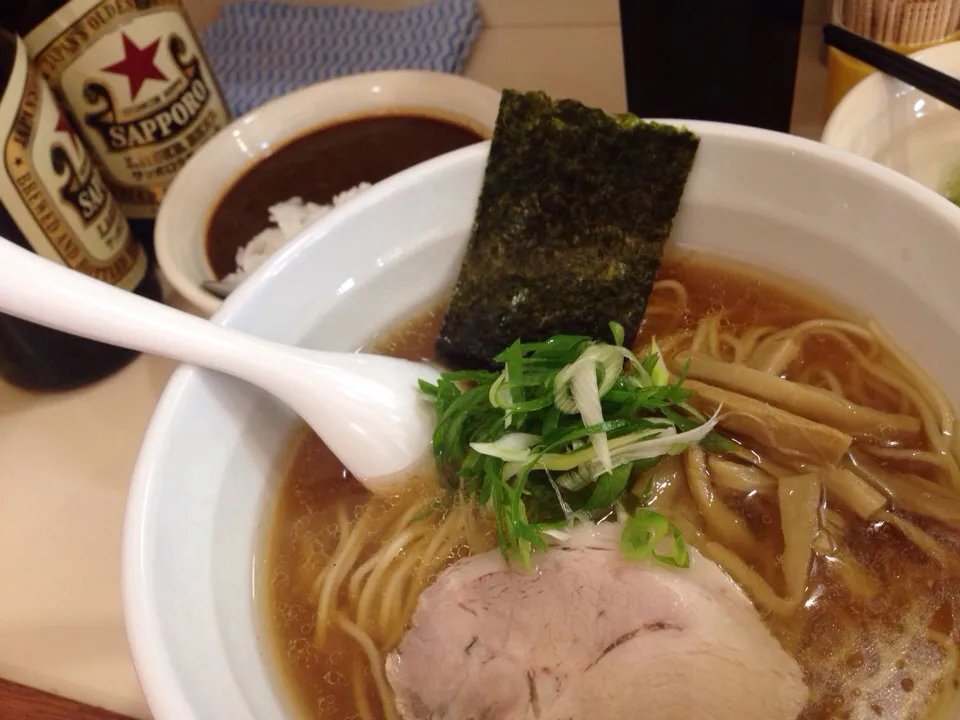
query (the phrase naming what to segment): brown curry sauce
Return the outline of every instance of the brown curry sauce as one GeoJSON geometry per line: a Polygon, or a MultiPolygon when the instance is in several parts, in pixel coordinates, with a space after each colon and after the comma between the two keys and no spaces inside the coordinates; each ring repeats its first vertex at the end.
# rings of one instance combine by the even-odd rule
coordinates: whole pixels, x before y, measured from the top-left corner
{"type": "Polygon", "coordinates": [[[463,124],[439,118],[409,113],[362,117],[326,126],[309,132],[287,143],[243,173],[226,192],[215,209],[208,224],[206,245],[208,261],[218,279],[236,270],[235,251],[268,225],[268,207],[294,197],[320,204],[328,204],[335,195],[365,182],[375,183],[401,171],[427,160],[487,139],[484,134],[463,124]]]}

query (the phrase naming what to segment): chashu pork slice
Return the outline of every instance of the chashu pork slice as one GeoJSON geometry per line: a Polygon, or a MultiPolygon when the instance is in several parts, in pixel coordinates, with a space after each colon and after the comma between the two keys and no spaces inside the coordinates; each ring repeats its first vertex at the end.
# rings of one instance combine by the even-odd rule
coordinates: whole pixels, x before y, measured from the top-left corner
{"type": "Polygon", "coordinates": [[[774,720],[795,719],[808,699],[800,668],[767,630],[747,596],[711,561],[693,551],[690,569],[672,569],[655,562],[626,561],[620,553],[618,525],[582,525],[565,544],[538,555],[534,572],[507,567],[496,551],[453,564],[421,597],[410,628],[385,666],[401,716],[408,720],[774,720]]]}

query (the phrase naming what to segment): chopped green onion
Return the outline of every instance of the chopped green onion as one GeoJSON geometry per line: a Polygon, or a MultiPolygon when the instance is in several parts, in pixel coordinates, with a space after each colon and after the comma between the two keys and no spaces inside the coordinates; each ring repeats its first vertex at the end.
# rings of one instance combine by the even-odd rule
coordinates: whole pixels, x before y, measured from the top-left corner
{"type": "Polygon", "coordinates": [[[508,376],[508,372],[504,370],[491,385],[488,395],[488,400],[492,406],[505,409],[509,408],[513,405],[513,400],[510,391],[510,385],[506,383],[508,376]]]}
{"type": "Polygon", "coordinates": [[[621,551],[630,560],[656,559],[665,564],[680,568],[689,567],[689,554],[684,540],[678,529],[663,515],[647,508],[639,508],[634,515],[625,522],[621,537],[621,551]]]}
{"type": "Polygon", "coordinates": [[[592,493],[584,506],[585,510],[594,510],[611,507],[628,487],[632,469],[632,464],[623,464],[614,469],[599,476],[594,484],[592,493]]]}
{"type": "Polygon", "coordinates": [[[653,385],[662,386],[669,384],[669,373],[662,356],[662,352],[656,342],[656,338],[652,338],[649,357],[655,357],[655,362],[650,374],[653,385]]]}
{"type": "MultiPolygon", "coordinates": [[[[584,425],[594,425],[603,422],[600,391],[594,366],[583,364],[571,380],[572,393],[584,425]]],[[[607,434],[602,432],[591,435],[590,440],[600,462],[608,473],[612,468],[607,434]]]]}
{"type": "MultiPolygon", "coordinates": [[[[495,358],[502,366],[499,371],[444,372],[435,384],[420,382],[421,392],[436,408],[437,424],[433,437],[433,451],[440,471],[451,488],[475,495],[481,505],[488,505],[496,518],[497,537],[502,554],[529,567],[533,550],[547,547],[547,538],[561,539],[575,522],[595,521],[626,504],[636,508],[636,500],[630,493],[632,475],[655,464],[664,455],[680,452],[694,441],[719,448],[728,442],[715,433],[717,414],[708,420],[686,404],[690,393],[682,388],[683,376],[672,385],[655,341],[640,358],[623,345],[625,332],[618,323],[609,324],[614,344],[595,342],[586,337],[559,335],[539,343],[514,343],[495,358]]],[[[681,565],[682,538],[669,526],[648,556],[666,564],[681,565]]],[[[639,512],[625,523],[624,534],[635,545],[639,512]]]]}
{"type": "Polygon", "coordinates": [[[478,453],[500,459],[509,462],[517,462],[521,463],[527,460],[531,454],[529,449],[540,441],[540,436],[526,433],[509,433],[491,443],[471,443],[470,447],[478,453]]]}
{"type": "Polygon", "coordinates": [[[611,321],[609,325],[615,346],[622,346],[624,342],[625,332],[624,327],[619,323],[615,321],[611,321]]]}
{"type": "Polygon", "coordinates": [[[562,412],[572,413],[579,412],[573,393],[573,381],[579,375],[583,375],[587,372],[600,373],[600,380],[598,384],[598,392],[601,397],[611,390],[622,373],[624,357],[627,355],[632,356],[629,350],[609,345],[592,345],[584,350],[576,360],[559,371],[554,380],[555,403],[562,412]]]}

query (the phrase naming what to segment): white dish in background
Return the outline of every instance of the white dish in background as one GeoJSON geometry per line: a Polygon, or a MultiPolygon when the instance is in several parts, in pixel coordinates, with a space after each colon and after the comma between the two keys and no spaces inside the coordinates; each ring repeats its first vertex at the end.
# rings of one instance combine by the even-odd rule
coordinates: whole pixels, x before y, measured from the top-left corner
{"type": "MultiPolygon", "coordinates": [[[[944,192],[950,182],[960,180],[960,112],[901,81],[877,72],[863,79],[846,94],[828,119],[821,138],[824,143],[859,155],[891,168],[940,193],[944,192]]],[[[918,51],[909,57],[954,77],[960,77],[960,42],[952,42],[918,51]]]]}
{"type": "MultiPolygon", "coordinates": [[[[204,314],[212,314],[220,307],[221,299],[202,288],[203,281],[216,279],[207,259],[206,236],[210,217],[224,194],[242,174],[280,147],[310,131],[345,119],[397,109],[463,121],[492,133],[499,106],[500,93],[480,83],[452,74],[422,71],[385,71],[355,75],[316,84],[275,99],[234,121],[205,144],[182,169],[164,197],[158,214],[155,232],[155,246],[159,266],[174,289],[204,314]]],[[[269,225],[266,215],[262,227],[251,228],[245,242],[269,225]]]]}
{"type": "MultiPolygon", "coordinates": [[[[276,463],[295,421],[288,410],[258,390],[223,375],[182,366],[168,385],[147,433],[130,493],[124,537],[123,582],[127,630],[142,686],[156,720],[255,720],[294,717],[274,679],[259,636],[263,630],[251,590],[252,566],[277,480],[276,463]]],[[[673,231],[671,243],[757,264],[797,279],[877,318],[888,332],[937,379],[955,401],[960,400],[960,287],[955,279],[960,260],[960,208],[881,166],[811,141],[752,128],[694,122],[688,126],[702,137],[700,148],[673,231]]],[[[481,184],[488,145],[478,145],[432,160],[385,181],[319,221],[284,249],[228,299],[212,321],[277,341],[333,350],[354,349],[451,287],[456,277],[481,184]]]]}

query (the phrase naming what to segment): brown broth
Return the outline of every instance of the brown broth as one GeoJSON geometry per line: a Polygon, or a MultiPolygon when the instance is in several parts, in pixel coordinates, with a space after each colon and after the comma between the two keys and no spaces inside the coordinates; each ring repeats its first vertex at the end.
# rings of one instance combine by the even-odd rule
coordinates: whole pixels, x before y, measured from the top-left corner
{"type": "MultiPolygon", "coordinates": [[[[313,432],[303,426],[291,439],[293,458],[277,503],[268,540],[263,582],[258,582],[268,601],[263,605],[272,646],[270,650],[281,670],[281,683],[287,687],[297,709],[305,717],[320,720],[351,720],[360,718],[344,710],[354,703],[347,675],[345,658],[357,655],[356,644],[341,632],[332,631],[324,648],[318,650],[313,642],[315,608],[306,600],[314,577],[320,572],[325,555],[334,549],[336,525],[330,510],[335,502],[344,500],[357,507],[370,495],[345,469],[313,432]]],[[[371,344],[375,352],[413,360],[433,357],[433,346],[443,315],[437,308],[431,308],[408,321],[399,331],[388,333],[371,344]]],[[[377,706],[377,699],[371,692],[369,699],[372,708],[377,706]]]]}
{"type": "Polygon", "coordinates": [[[328,204],[335,195],[365,182],[374,183],[429,159],[483,140],[485,134],[462,124],[417,114],[391,114],[354,119],[314,130],[278,148],[239,177],[227,191],[216,207],[208,224],[206,248],[210,266],[219,279],[236,270],[236,250],[268,225],[268,207],[299,196],[306,202],[328,204]]]}
{"type": "MultiPolygon", "coordinates": [[[[796,612],[786,617],[764,616],[767,625],[802,668],[813,696],[801,720],[830,720],[834,718],[922,718],[914,711],[937,685],[939,650],[925,639],[928,628],[960,641],[960,571],[940,568],[888,524],[864,522],[841,509],[848,526],[844,538],[855,559],[874,576],[874,593],[868,598],[856,596],[845,583],[830,556],[818,556],[813,569],[810,600],[796,612]]],[[[336,498],[361,503],[366,493],[342,468],[314,435],[304,430],[294,440],[297,446],[274,517],[264,568],[262,600],[272,646],[284,683],[306,718],[355,719],[344,658],[357,651],[345,638],[335,635],[320,650],[312,645],[314,608],[306,596],[314,576],[320,571],[322,554],[333,546],[335,527],[329,507],[336,498]]],[[[666,257],[659,278],[682,280],[689,293],[688,313],[652,316],[643,327],[638,343],[695,325],[705,315],[723,310],[726,326],[767,325],[780,328],[818,317],[850,318],[850,314],[783,284],[775,285],[738,266],[721,265],[695,256],[666,257]]],[[[719,496],[744,517],[768,553],[751,564],[779,592],[783,592],[779,561],[783,545],[776,502],[720,489],[719,496]]],[[[397,332],[378,340],[377,351],[409,358],[431,358],[442,310],[434,309],[411,320],[397,332]]],[[[826,341],[809,349],[786,373],[790,378],[815,359],[843,377],[850,369],[846,356],[826,341]]],[[[960,557],[959,533],[935,522],[899,513],[915,522],[960,557]]],[[[885,408],[879,397],[875,407],[885,408]]]]}
{"type": "MultiPolygon", "coordinates": [[[[928,643],[916,641],[901,648],[897,640],[909,624],[917,635],[927,626],[960,641],[960,572],[943,570],[888,524],[864,522],[843,510],[849,528],[844,538],[858,562],[876,576],[877,592],[867,603],[853,596],[828,559],[818,558],[813,569],[811,598],[801,610],[786,618],[764,617],[769,627],[802,667],[815,696],[801,716],[802,720],[872,717],[897,719],[921,717],[901,711],[917,700],[922,687],[931,687],[933,667],[938,659],[928,643]],[[855,643],[840,649],[837,644],[843,627],[860,627],[855,643]],[[886,685],[875,682],[885,671],[886,685]]],[[[788,288],[783,284],[773,284],[744,269],[708,262],[694,256],[663,263],[658,279],[682,281],[689,293],[688,313],[671,316],[655,315],[643,324],[640,342],[694,326],[703,316],[722,311],[726,328],[765,325],[781,328],[819,317],[852,319],[850,313],[819,301],[802,288],[788,288]]],[[[776,504],[759,497],[735,497],[720,493],[741,515],[771,553],[752,565],[779,592],[783,592],[778,560],[783,547],[776,504]]],[[[787,369],[786,377],[793,380],[806,363],[818,363],[843,378],[850,372],[852,363],[833,341],[809,342],[799,361],[787,369]]],[[[937,522],[898,511],[900,515],[914,522],[960,556],[960,535],[937,522]]],[[[876,396],[870,406],[895,413],[904,409],[876,396]]],[[[920,473],[923,469],[903,463],[884,463],[894,469],[920,473]]]]}

